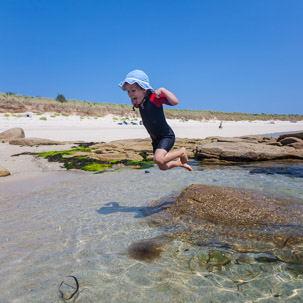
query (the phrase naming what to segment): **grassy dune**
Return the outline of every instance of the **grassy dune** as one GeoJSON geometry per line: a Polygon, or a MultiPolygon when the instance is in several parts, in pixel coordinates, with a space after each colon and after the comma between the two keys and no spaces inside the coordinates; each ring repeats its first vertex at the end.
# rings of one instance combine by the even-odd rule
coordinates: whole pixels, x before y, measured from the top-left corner
{"type": "MultiPolygon", "coordinates": [[[[66,102],[60,102],[55,99],[49,98],[24,96],[11,93],[0,93],[0,113],[22,113],[26,112],[41,113],[49,112],[54,113],[94,116],[104,116],[110,114],[121,116],[126,116],[139,117],[139,113],[137,109],[134,113],[131,106],[127,105],[104,103],[95,103],[88,101],[66,100],[66,102]]],[[[256,114],[240,113],[238,112],[228,113],[216,111],[190,110],[169,109],[165,107],[165,113],[167,118],[182,119],[205,120],[210,120],[214,119],[226,121],[255,120],[271,120],[294,121],[303,120],[303,115],[294,115],[256,114]]]]}

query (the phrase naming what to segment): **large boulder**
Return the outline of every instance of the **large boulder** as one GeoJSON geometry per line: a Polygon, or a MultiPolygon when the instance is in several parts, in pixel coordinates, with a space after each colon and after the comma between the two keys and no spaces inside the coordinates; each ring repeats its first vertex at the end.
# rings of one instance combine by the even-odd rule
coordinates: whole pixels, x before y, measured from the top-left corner
{"type": "Polygon", "coordinates": [[[195,184],[183,190],[169,212],[177,216],[181,215],[182,219],[198,223],[202,223],[206,221],[227,226],[242,226],[257,227],[274,224],[296,223],[300,224],[303,220],[303,207],[293,208],[296,204],[290,201],[285,201],[281,198],[276,197],[253,191],[241,189],[236,189],[211,185],[195,184]]]}
{"type": "MultiPolygon", "coordinates": [[[[100,154],[115,153],[127,153],[144,154],[145,160],[153,160],[153,154],[152,147],[150,139],[127,139],[125,140],[117,140],[106,143],[99,143],[92,146],[91,145],[91,149],[95,152],[100,154]]],[[[195,139],[177,138],[175,143],[174,148],[178,149],[184,146],[187,150],[188,156],[190,158],[195,158],[195,152],[197,145],[202,143],[204,141],[201,139],[195,139]]]]}
{"type": "Polygon", "coordinates": [[[13,129],[9,129],[1,133],[0,134],[0,141],[5,142],[14,139],[25,138],[25,134],[23,129],[21,128],[11,128],[13,129]]]}
{"type": "Polygon", "coordinates": [[[10,175],[10,172],[5,168],[1,166],[0,167],[0,177],[6,176],[10,175]]]}
{"type": "Polygon", "coordinates": [[[301,133],[293,133],[281,135],[279,138],[269,137],[262,137],[258,135],[237,137],[208,137],[198,144],[196,149],[195,156],[198,160],[206,162],[240,162],[259,161],[289,159],[303,159],[303,140],[301,139],[303,132],[301,133]]]}
{"type": "Polygon", "coordinates": [[[303,240],[303,231],[302,227],[303,217],[303,201],[270,195],[255,191],[240,189],[235,189],[216,186],[203,185],[199,184],[187,187],[176,199],[171,201],[165,199],[150,205],[147,214],[150,222],[165,227],[177,237],[193,242],[198,245],[205,245],[217,243],[221,245],[227,245],[238,251],[270,251],[283,261],[299,263],[303,263],[303,249],[301,244],[303,240]]]}
{"type": "Polygon", "coordinates": [[[287,159],[303,159],[303,151],[292,147],[284,146],[282,147],[273,145],[273,143],[267,144],[261,143],[239,142],[231,141],[233,142],[212,142],[197,146],[196,152],[196,156],[198,160],[202,160],[215,159],[219,161],[222,160],[235,162],[256,161],[276,160],[287,159]]]}

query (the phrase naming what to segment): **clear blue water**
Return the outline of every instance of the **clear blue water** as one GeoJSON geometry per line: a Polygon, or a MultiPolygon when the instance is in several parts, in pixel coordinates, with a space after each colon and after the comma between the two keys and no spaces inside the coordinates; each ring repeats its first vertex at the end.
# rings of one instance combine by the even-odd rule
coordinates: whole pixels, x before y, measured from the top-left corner
{"type": "MultiPolygon", "coordinates": [[[[195,166],[192,173],[180,168],[164,172],[156,168],[149,169],[147,174],[144,170],[125,170],[100,174],[83,173],[76,178],[58,183],[33,192],[0,200],[0,221],[1,233],[0,268],[1,302],[62,302],[58,288],[64,279],[62,287],[65,293],[72,292],[75,286],[74,279],[67,276],[73,275],[78,279],[80,288],[76,296],[67,302],[221,302],[303,302],[303,275],[293,273],[284,262],[269,263],[254,262],[256,255],[251,253],[245,254],[245,258],[251,261],[241,263],[232,261],[229,265],[211,270],[198,266],[198,256],[212,247],[196,247],[178,240],[171,241],[164,245],[160,258],[148,263],[131,258],[127,253],[130,245],[136,241],[153,238],[164,234],[161,228],[151,227],[141,212],[149,203],[170,195],[176,194],[190,184],[210,184],[253,189],[303,199],[302,173],[303,163],[294,162],[288,174],[283,174],[271,169],[279,167],[282,172],[285,164],[278,164],[215,166],[206,168],[195,166]],[[260,167],[265,169],[257,172],[260,167]]],[[[239,257],[237,252],[225,250],[225,255],[230,255],[232,260],[239,257]]]]}
{"type": "Polygon", "coordinates": [[[299,131],[290,131],[288,132],[273,133],[263,134],[262,133],[261,137],[271,136],[272,137],[278,137],[282,134],[287,134],[296,133],[299,131]]]}

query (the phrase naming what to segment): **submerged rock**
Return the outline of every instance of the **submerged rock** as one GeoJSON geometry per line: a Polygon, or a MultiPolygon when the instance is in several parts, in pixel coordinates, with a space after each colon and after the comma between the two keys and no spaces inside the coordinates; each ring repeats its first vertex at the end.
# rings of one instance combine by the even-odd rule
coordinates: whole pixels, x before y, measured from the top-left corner
{"type": "Polygon", "coordinates": [[[272,174],[286,175],[290,177],[299,178],[303,178],[303,167],[292,167],[291,165],[287,166],[278,166],[278,165],[275,167],[273,166],[253,168],[248,172],[251,174],[263,174],[274,175],[272,174]]]}
{"type": "Polygon", "coordinates": [[[165,236],[161,236],[150,239],[146,239],[136,242],[132,243],[128,249],[128,253],[129,257],[130,257],[137,260],[148,262],[150,262],[160,257],[162,250],[163,252],[162,247],[172,240],[165,236]]]}
{"type": "MultiPolygon", "coordinates": [[[[298,263],[303,263],[303,250],[302,246],[303,234],[303,201],[285,198],[248,190],[226,188],[217,186],[199,185],[191,185],[185,189],[171,206],[157,213],[152,214],[149,218],[150,222],[166,228],[173,233],[173,237],[180,238],[200,246],[208,245],[212,243],[220,243],[240,252],[251,251],[255,252],[270,251],[280,260],[298,263]]],[[[150,206],[155,207],[157,203],[150,206]]]]}

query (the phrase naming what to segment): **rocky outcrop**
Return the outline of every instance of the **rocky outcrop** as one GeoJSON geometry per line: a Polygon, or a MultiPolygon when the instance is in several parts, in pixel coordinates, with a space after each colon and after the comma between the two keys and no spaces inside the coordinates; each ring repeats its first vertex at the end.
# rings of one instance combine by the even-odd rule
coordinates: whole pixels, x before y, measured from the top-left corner
{"type": "Polygon", "coordinates": [[[13,128],[11,129],[10,129],[0,133],[0,142],[7,142],[13,139],[16,139],[25,138],[25,134],[23,129],[21,128],[13,128]]]}
{"type": "Polygon", "coordinates": [[[5,168],[1,166],[0,167],[0,177],[6,176],[10,175],[10,172],[5,168]]]}
{"type": "MultiPolygon", "coordinates": [[[[295,137],[288,138],[284,136],[279,142],[277,138],[267,137],[263,137],[257,135],[256,136],[230,137],[226,138],[222,137],[209,137],[205,139],[197,139],[177,138],[174,147],[176,149],[183,147],[187,148],[188,157],[191,159],[195,158],[201,161],[202,163],[207,162],[215,163],[238,162],[275,160],[290,159],[303,159],[303,149],[301,149],[299,144],[303,145],[303,141],[295,137]],[[294,140],[289,138],[295,138],[294,140]]],[[[153,160],[152,148],[150,139],[130,139],[126,140],[118,140],[105,143],[90,144],[89,151],[89,158],[98,160],[101,164],[106,163],[112,165],[114,161],[121,164],[126,161],[131,161],[144,162],[153,160]]],[[[79,168],[79,161],[72,161],[76,158],[79,158],[80,154],[73,154],[63,157],[69,159],[71,163],[77,163],[77,168],[79,168]]]]}
{"type": "MultiPolygon", "coordinates": [[[[105,143],[81,143],[79,148],[68,151],[56,152],[55,154],[49,153],[40,154],[40,156],[47,158],[50,161],[58,161],[65,164],[63,165],[67,168],[81,169],[99,172],[106,170],[126,167],[131,168],[148,168],[153,166],[153,157],[151,141],[150,139],[130,139],[128,140],[118,140],[105,143]]],[[[193,158],[197,142],[201,142],[203,140],[177,139],[174,148],[180,148],[183,146],[187,148],[189,158],[193,158]]]]}
{"type": "MultiPolygon", "coordinates": [[[[116,158],[120,160],[123,155],[125,156],[130,153],[140,156],[142,161],[143,158],[149,161],[151,161],[153,157],[151,143],[150,139],[130,139],[128,140],[120,140],[112,141],[108,143],[100,143],[93,145],[90,147],[93,152],[103,157],[107,156],[110,158],[115,155],[119,158],[116,158]]],[[[114,160],[114,158],[110,159],[114,160]]]]}
{"type": "Polygon", "coordinates": [[[208,137],[198,146],[197,146],[195,155],[198,160],[205,162],[240,162],[263,161],[271,160],[294,159],[303,160],[303,140],[299,138],[303,135],[303,131],[299,133],[285,134],[276,139],[271,137],[249,136],[231,138],[215,137],[208,137]]]}
{"type": "MultiPolygon", "coordinates": [[[[291,134],[280,136],[279,138],[255,136],[229,137],[209,137],[205,139],[197,139],[177,138],[173,150],[185,147],[187,151],[189,159],[196,159],[202,163],[219,163],[242,162],[294,159],[299,160],[303,160],[303,141],[301,138],[301,133],[291,133],[291,134]]],[[[130,162],[137,162],[131,167],[138,167],[139,161],[145,168],[146,162],[153,162],[153,157],[152,148],[150,139],[130,139],[126,140],[118,140],[106,143],[77,143],[90,149],[84,151],[89,153],[84,155],[75,152],[75,150],[68,152],[61,152],[62,155],[45,155],[51,161],[60,161],[65,163],[66,167],[79,169],[84,166],[91,165],[94,161],[99,164],[107,164],[111,167],[116,166],[130,166],[130,162]]],[[[6,134],[12,133],[12,129],[1,134],[6,133],[5,138],[11,138],[6,140],[11,144],[23,146],[55,145],[74,144],[78,144],[75,142],[65,142],[36,138],[12,138],[6,134]]],[[[21,137],[22,136],[23,129],[18,129],[21,137]]],[[[81,149],[76,152],[84,152],[81,149]]],[[[93,169],[97,169],[100,165],[93,169]]]]}
{"type": "MultiPolygon", "coordinates": [[[[91,146],[91,148],[94,152],[99,154],[124,153],[134,153],[140,155],[144,155],[143,157],[148,160],[153,160],[153,155],[151,141],[150,139],[127,139],[125,140],[117,140],[106,143],[99,143],[91,146]]],[[[177,138],[173,149],[178,149],[184,146],[187,150],[189,158],[195,158],[195,151],[197,144],[203,143],[203,139],[197,139],[177,138]]]]}
{"type": "Polygon", "coordinates": [[[302,201],[296,201],[285,198],[248,190],[226,188],[217,186],[199,185],[191,185],[181,192],[180,196],[174,202],[168,203],[167,199],[150,205],[149,209],[151,214],[149,218],[150,222],[165,227],[174,232],[175,237],[181,238],[201,246],[214,243],[228,246],[238,251],[270,251],[280,260],[297,263],[303,263],[303,251],[302,247],[303,233],[302,225],[303,219],[303,212],[302,201]]]}
{"type": "Polygon", "coordinates": [[[303,140],[303,131],[301,132],[291,133],[283,134],[279,136],[278,141],[282,141],[280,140],[291,137],[296,138],[303,140]]]}
{"type": "Polygon", "coordinates": [[[68,155],[63,155],[63,159],[70,159],[74,158],[85,157],[94,160],[98,160],[105,163],[107,162],[114,161],[125,161],[123,160],[130,161],[143,161],[143,157],[137,154],[133,153],[124,153],[126,152],[120,153],[113,153],[99,154],[92,152],[78,152],[68,155]]]}
{"type": "Polygon", "coordinates": [[[17,139],[9,140],[9,144],[13,145],[26,146],[32,146],[49,145],[60,145],[71,144],[74,142],[57,141],[41,138],[20,138],[22,139],[17,139]]]}
{"type": "MultiPolygon", "coordinates": [[[[285,137],[283,140],[289,140],[287,146],[285,141],[280,142],[275,138],[270,137],[252,136],[244,136],[242,137],[229,138],[219,137],[211,137],[204,139],[197,139],[177,138],[174,147],[176,149],[183,147],[187,148],[188,157],[191,159],[195,158],[201,161],[201,163],[220,163],[258,161],[292,159],[303,160],[303,149],[300,148],[299,144],[303,144],[303,140],[299,142],[300,139],[291,140],[285,137]]],[[[46,155],[50,161],[57,161],[64,162],[67,168],[79,168],[91,166],[94,162],[100,164],[93,167],[94,171],[125,166],[135,168],[140,168],[152,165],[153,157],[152,148],[150,139],[130,139],[126,140],[118,140],[105,143],[86,143],[81,146],[85,146],[89,149],[83,151],[89,154],[78,153],[84,150],[68,153],[62,151],[62,156],[58,155],[54,156],[52,155],[46,155]]],[[[15,144],[20,144],[20,140],[18,141],[14,140],[15,144]]]]}

